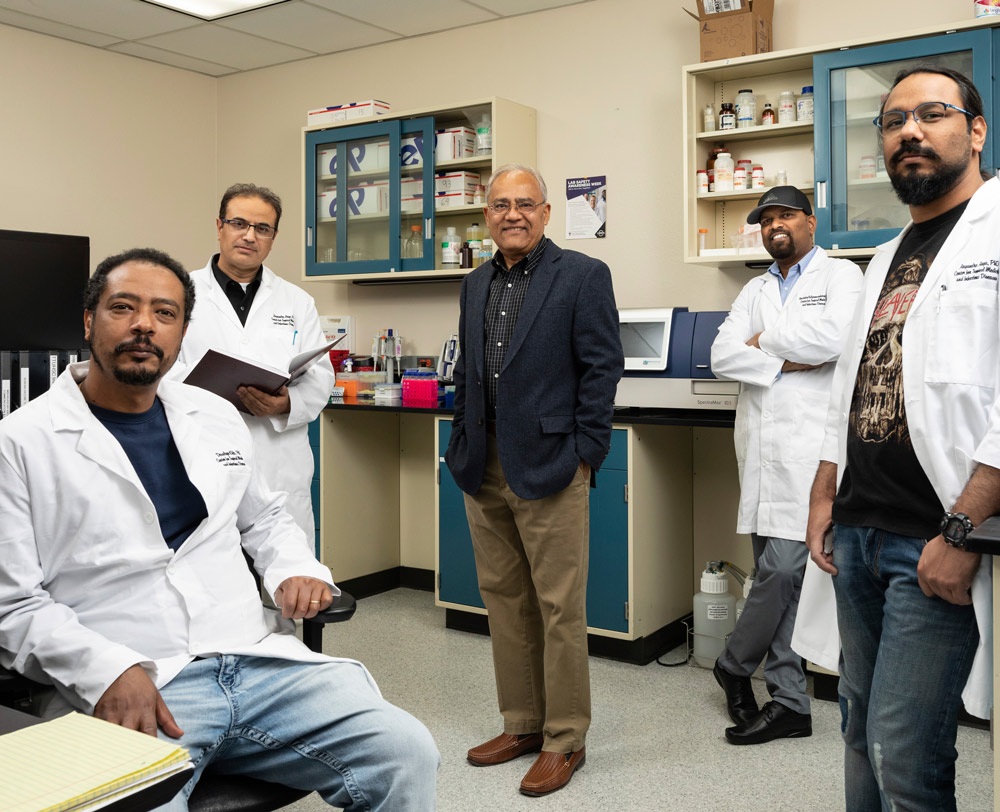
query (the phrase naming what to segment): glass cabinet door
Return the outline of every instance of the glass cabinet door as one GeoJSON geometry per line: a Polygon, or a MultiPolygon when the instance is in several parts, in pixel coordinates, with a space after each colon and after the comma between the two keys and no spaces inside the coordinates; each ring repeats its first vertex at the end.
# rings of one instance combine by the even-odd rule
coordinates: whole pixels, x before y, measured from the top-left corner
{"type": "MultiPolygon", "coordinates": [[[[815,97],[815,211],[817,218],[817,242],[827,248],[872,247],[892,239],[909,220],[909,209],[897,199],[886,171],[879,132],[873,123],[897,73],[922,64],[951,68],[973,78],[983,97],[987,122],[991,120],[991,32],[976,31],[889,44],[816,56],[814,61],[815,97]]],[[[984,168],[992,164],[988,142],[981,161],[984,168]]]]}
{"type": "Polygon", "coordinates": [[[420,223],[422,234],[433,234],[433,194],[424,194],[424,188],[433,189],[433,124],[430,118],[404,122],[392,121],[310,132],[306,136],[306,275],[377,273],[433,268],[432,242],[429,237],[417,252],[410,243],[407,253],[413,256],[403,261],[404,246],[411,233],[410,223],[420,223]],[[430,223],[424,225],[426,207],[430,206],[430,223]]]}

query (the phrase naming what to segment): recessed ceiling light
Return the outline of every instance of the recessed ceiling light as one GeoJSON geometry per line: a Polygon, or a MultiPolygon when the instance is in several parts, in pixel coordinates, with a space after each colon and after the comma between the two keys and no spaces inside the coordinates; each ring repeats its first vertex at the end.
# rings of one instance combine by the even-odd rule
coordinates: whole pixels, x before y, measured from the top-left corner
{"type": "Polygon", "coordinates": [[[204,20],[211,21],[257,9],[286,2],[289,0],[142,0],[145,2],[178,11],[204,20]]]}

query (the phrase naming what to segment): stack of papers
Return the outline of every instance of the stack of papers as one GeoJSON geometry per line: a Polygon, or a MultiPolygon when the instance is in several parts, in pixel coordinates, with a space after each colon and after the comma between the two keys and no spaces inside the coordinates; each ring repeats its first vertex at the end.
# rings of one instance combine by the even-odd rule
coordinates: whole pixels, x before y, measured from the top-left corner
{"type": "Polygon", "coordinates": [[[79,713],[73,713],[53,720],[34,725],[0,736],[0,812],[74,812],[95,809],[191,767],[188,752],[175,744],[79,713]]]}

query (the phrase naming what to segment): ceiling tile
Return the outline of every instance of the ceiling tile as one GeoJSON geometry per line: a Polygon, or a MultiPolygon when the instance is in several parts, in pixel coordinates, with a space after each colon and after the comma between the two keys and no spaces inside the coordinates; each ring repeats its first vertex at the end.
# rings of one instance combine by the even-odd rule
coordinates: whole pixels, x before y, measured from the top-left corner
{"type": "Polygon", "coordinates": [[[189,16],[136,0],[40,0],[0,0],[0,7],[18,11],[87,30],[97,30],[117,40],[142,38],[191,26],[196,21],[189,16]]]}
{"type": "Polygon", "coordinates": [[[145,44],[204,60],[229,65],[245,70],[257,68],[312,56],[312,52],[292,47],[218,25],[205,23],[196,27],[145,39],[145,44]]]}
{"type": "Polygon", "coordinates": [[[590,1],[591,0],[469,0],[479,6],[483,7],[503,16],[508,16],[528,13],[590,1]]]}
{"type": "Polygon", "coordinates": [[[496,15],[461,0],[377,0],[308,0],[308,2],[340,13],[352,18],[388,29],[409,36],[455,28],[496,19],[496,15]]]}
{"type": "Polygon", "coordinates": [[[365,46],[397,38],[397,34],[349,19],[316,6],[297,3],[242,14],[218,21],[217,25],[239,30],[317,53],[327,53],[365,46]]]}
{"type": "Polygon", "coordinates": [[[120,38],[82,29],[0,7],[0,23],[78,42],[89,45],[100,47],[120,41],[120,38]]]}
{"type": "Polygon", "coordinates": [[[133,42],[123,42],[111,46],[107,49],[122,53],[196,72],[214,76],[221,76],[238,72],[237,68],[220,65],[210,62],[167,51],[143,43],[133,42]]]}

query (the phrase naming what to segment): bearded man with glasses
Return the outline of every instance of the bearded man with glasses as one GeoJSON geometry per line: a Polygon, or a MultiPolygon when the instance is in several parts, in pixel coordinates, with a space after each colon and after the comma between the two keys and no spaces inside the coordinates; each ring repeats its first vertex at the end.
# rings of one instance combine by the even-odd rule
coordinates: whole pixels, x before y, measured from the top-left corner
{"type": "MultiPolygon", "coordinates": [[[[187,368],[193,367],[210,348],[280,369],[287,369],[294,356],[326,343],[313,298],[297,286],[283,279],[263,264],[273,247],[282,210],[281,199],[269,189],[251,184],[232,185],[223,195],[216,224],[219,250],[205,267],[190,274],[197,292],[195,309],[182,348],[180,360],[187,368]]],[[[252,387],[241,387],[238,393],[247,411],[241,413],[252,434],[269,488],[288,493],[286,508],[305,533],[311,550],[314,546],[315,526],[310,493],[314,466],[307,428],[328,402],[335,379],[330,361],[325,356],[292,384],[273,395],[252,387]]]]}
{"type": "Polygon", "coordinates": [[[462,281],[459,330],[462,351],[455,370],[455,413],[446,461],[465,498],[480,591],[488,612],[503,733],[468,751],[468,760],[477,767],[502,763],[531,752],[542,751],[521,782],[521,793],[542,796],[564,787],[584,761],[586,736],[591,718],[586,611],[589,541],[589,488],[610,447],[614,396],[624,363],[610,270],[604,263],[573,251],[563,251],[543,235],[550,213],[545,184],[536,169],[509,164],[497,170],[489,180],[484,214],[498,253],[462,281]]]}
{"type": "Polygon", "coordinates": [[[954,810],[957,716],[962,699],[973,715],[988,717],[992,681],[989,564],[964,548],[970,530],[1000,509],[1000,288],[1000,180],[983,178],[980,159],[988,136],[982,101],[973,83],[961,73],[935,66],[920,66],[898,75],[877,118],[887,170],[898,198],[909,207],[912,220],[895,240],[879,247],[866,272],[865,283],[835,372],[824,444],[811,494],[807,541],[813,561],[833,578],[842,648],[839,688],[845,752],[846,807],[853,812],[899,809],[945,812],[954,810]]]}

